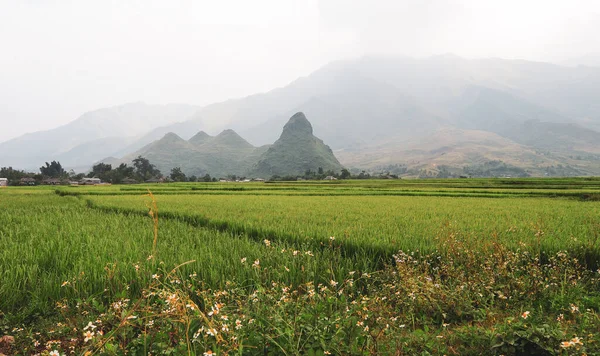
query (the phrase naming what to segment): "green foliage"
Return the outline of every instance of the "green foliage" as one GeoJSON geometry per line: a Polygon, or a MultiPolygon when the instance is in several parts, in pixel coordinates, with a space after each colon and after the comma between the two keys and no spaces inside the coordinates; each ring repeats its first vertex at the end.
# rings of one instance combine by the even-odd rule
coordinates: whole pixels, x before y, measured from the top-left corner
{"type": "Polygon", "coordinates": [[[152,165],[149,160],[141,156],[139,156],[132,161],[135,169],[135,173],[139,179],[144,181],[149,179],[156,178],[161,176],[161,172],[156,167],[153,163],[152,165]]]}
{"type": "Polygon", "coordinates": [[[187,179],[186,175],[182,172],[180,167],[174,167],[171,171],[170,176],[171,180],[175,182],[183,182],[187,181],[187,179]]]}
{"type": "Polygon", "coordinates": [[[43,176],[53,178],[59,178],[64,177],[68,174],[67,173],[62,167],[61,163],[56,161],[52,161],[51,163],[46,162],[44,166],[40,167],[40,171],[43,176]]]}
{"type": "Polygon", "coordinates": [[[9,179],[8,180],[9,185],[19,185],[20,183],[20,179],[23,178],[32,178],[34,175],[31,174],[21,170],[14,169],[11,167],[1,167],[0,170],[0,177],[5,178],[9,179]]]}
{"type": "Polygon", "coordinates": [[[117,168],[113,169],[111,164],[100,163],[93,166],[92,170],[87,176],[91,178],[95,177],[100,179],[105,182],[109,182],[114,184],[118,184],[122,183],[127,179],[131,179],[135,176],[133,167],[129,167],[125,164],[120,164],[117,168]]]}

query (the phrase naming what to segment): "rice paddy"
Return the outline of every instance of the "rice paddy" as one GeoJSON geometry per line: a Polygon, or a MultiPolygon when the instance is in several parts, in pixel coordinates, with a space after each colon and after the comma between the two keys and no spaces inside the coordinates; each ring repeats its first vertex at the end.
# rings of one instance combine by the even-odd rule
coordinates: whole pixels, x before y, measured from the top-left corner
{"type": "Polygon", "coordinates": [[[600,259],[600,179],[501,179],[411,180],[260,183],[187,183],[159,185],[3,188],[0,193],[0,333],[15,336],[15,342],[0,344],[0,354],[48,354],[52,351],[75,354],[139,354],[168,352],[180,354],[401,354],[578,354],[600,352],[600,341],[594,331],[600,326],[598,282],[600,259]],[[93,321],[94,333],[84,335],[84,325],[93,321]],[[216,309],[227,319],[214,318],[216,309]]]}

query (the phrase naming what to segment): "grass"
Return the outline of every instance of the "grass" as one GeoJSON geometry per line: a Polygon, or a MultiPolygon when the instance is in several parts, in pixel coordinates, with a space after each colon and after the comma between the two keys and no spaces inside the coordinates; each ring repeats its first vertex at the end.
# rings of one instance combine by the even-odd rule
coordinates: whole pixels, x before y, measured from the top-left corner
{"type": "MultiPolygon", "coordinates": [[[[260,240],[269,239],[309,244],[316,248],[331,236],[337,237],[349,253],[389,259],[398,249],[430,252],[439,248],[438,237],[450,234],[458,235],[475,244],[485,244],[490,241],[497,241],[515,249],[525,243],[532,252],[553,254],[561,250],[568,250],[595,269],[600,259],[600,205],[594,202],[586,203],[568,199],[522,198],[493,199],[468,197],[456,198],[447,197],[333,196],[272,196],[268,195],[246,196],[230,195],[226,197],[210,195],[156,195],[164,217],[248,235],[260,240]]],[[[118,212],[144,212],[141,197],[113,195],[85,197],[91,206],[118,212]]]]}
{"type": "Polygon", "coordinates": [[[590,179],[463,180],[310,182],[263,184],[176,184],[152,186],[155,208],[143,186],[5,188],[0,191],[0,333],[16,337],[14,343],[0,341],[0,354],[47,354],[51,351],[78,354],[210,354],[350,354],[449,355],[512,354],[551,355],[600,353],[599,327],[600,287],[598,276],[600,202],[582,200],[580,196],[598,194],[600,180],[590,179]],[[149,207],[157,221],[148,216],[149,207]]]}

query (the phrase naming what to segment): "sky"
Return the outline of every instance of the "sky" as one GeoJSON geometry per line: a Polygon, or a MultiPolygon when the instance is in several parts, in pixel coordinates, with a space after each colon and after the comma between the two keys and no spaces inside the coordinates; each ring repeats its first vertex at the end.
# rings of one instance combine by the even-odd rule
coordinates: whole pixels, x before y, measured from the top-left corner
{"type": "Polygon", "coordinates": [[[567,60],[600,52],[600,1],[592,0],[247,0],[191,1],[123,0],[0,0],[0,142],[29,132],[49,129],[68,123],[87,111],[139,101],[151,104],[184,103],[202,105],[271,90],[308,74],[331,61],[373,55],[426,57],[431,55],[451,53],[468,58],[501,57],[560,63],[567,60]]]}

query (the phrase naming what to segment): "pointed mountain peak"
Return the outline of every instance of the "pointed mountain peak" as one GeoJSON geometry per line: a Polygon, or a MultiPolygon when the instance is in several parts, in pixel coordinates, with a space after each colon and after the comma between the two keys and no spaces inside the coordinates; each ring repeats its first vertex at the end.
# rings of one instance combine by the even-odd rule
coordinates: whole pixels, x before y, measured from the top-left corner
{"type": "Polygon", "coordinates": [[[249,148],[254,147],[240,136],[232,129],[228,129],[223,131],[214,138],[211,142],[211,144],[219,144],[239,148],[249,148]]]}
{"type": "Polygon", "coordinates": [[[313,134],[313,130],[312,126],[305,116],[303,112],[298,112],[291,117],[289,121],[285,124],[282,135],[291,134],[298,134],[311,135],[313,134]]]}
{"type": "Polygon", "coordinates": [[[215,137],[226,137],[230,136],[235,137],[235,136],[240,137],[233,129],[226,129],[224,130],[215,137]]]}
{"type": "Polygon", "coordinates": [[[195,145],[203,144],[204,143],[208,141],[208,140],[213,137],[209,135],[206,132],[202,131],[199,132],[187,141],[195,145]]]}
{"type": "Polygon", "coordinates": [[[166,134],[161,139],[161,141],[168,141],[172,142],[181,141],[185,141],[185,140],[176,134],[172,132],[170,132],[166,134]]]}

